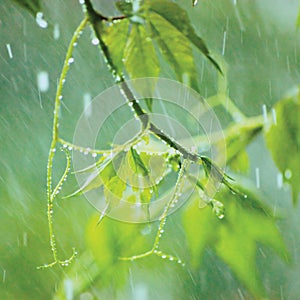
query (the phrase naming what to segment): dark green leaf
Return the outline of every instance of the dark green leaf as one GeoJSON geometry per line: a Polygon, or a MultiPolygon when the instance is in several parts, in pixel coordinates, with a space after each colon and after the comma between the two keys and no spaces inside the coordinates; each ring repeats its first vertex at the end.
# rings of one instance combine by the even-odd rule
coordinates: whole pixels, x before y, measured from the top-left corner
{"type": "Polygon", "coordinates": [[[298,88],[295,93],[289,97],[285,98],[277,103],[274,108],[276,113],[276,124],[272,125],[266,134],[266,139],[267,145],[278,168],[283,174],[284,181],[291,185],[293,192],[293,201],[295,205],[298,202],[300,189],[300,115],[300,93],[298,88]]]}
{"type": "Polygon", "coordinates": [[[198,90],[197,78],[197,74],[195,66],[191,44],[189,40],[175,27],[171,24],[165,19],[158,14],[150,11],[148,18],[153,37],[157,42],[161,52],[165,58],[170,64],[172,68],[173,68],[178,79],[186,84],[190,85],[194,89],[198,90]]]}
{"type": "Polygon", "coordinates": [[[222,73],[221,69],[217,62],[212,58],[206,45],[204,41],[196,34],[194,29],[190,23],[187,13],[179,6],[175,3],[170,1],[160,0],[145,0],[145,6],[148,7],[148,10],[155,13],[159,15],[168,22],[179,31],[204,54],[221,73],[222,73]]]}
{"type": "Polygon", "coordinates": [[[41,12],[41,4],[40,0],[12,0],[21,6],[25,8],[35,17],[36,17],[37,13],[40,12],[41,12]]]}
{"type": "Polygon", "coordinates": [[[136,23],[132,24],[131,31],[126,44],[124,55],[124,63],[127,71],[132,79],[135,78],[152,77],[156,77],[159,75],[160,69],[158,61],[151,37],[149,35],[146,31],[144,26],[136,23]]]}
{"type": "Polygon", "coordinates": [[[240,187],[248,196],[248,198],[234,195],[225,188],[217,195],[217,199],[223,202],[225,209],[225,217],[223,220],[217,219],[210,207],[198,209],[199,197],[195,192],[192,204],[188,207],[183,216],[183,222],[189,246],[191,258],[191,265],[196,270],[201,266],[205,248],[212,248],[222,260],[229,265],[239,280],[252,292],[254,296],[260,298],[265,292],[255,266],[257,248],[257,242],[272,248],[282,259],[287,260],[290,258],[282,238],[276,226],[274,218],[268,213],[269,209],[265,207],[257,196],[249,192],[244,190],[240,187]]]}

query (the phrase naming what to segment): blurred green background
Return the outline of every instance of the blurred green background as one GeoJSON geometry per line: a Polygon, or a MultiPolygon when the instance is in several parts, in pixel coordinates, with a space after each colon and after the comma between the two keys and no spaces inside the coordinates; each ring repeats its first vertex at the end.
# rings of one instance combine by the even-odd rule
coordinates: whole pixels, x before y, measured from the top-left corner
{"type": "MultiPolygon", "coordinates": [[[[51,261],[46,213],[46,166],[52,128],[52,115],[56,86],[67,47],[73,33],[83,16],[81,8],[77,1],[43,1],[42,8],[48,24],[47,28],[39,27],[30,13],[9,0],[0,0],[0,157],[0,299],[51,299],[55,297],[63,299],[72,299],[70,281],[65,278],[86,276],[85,286],[74,299],[251,299],[250,295],[232,274],[229,268],[210,251],[206,251],[204,263],[196,275],[189,270],[155,258],[125,264],[123,272],[129,275],[122,286],[118,284],[121,280],[120,270],[115,270],[106,283],[105,277],[93,264],[89,255],[78,260],[71,269],[56,267],[45,270],[36,270],[37,266],[51,261]],[[49,77],[49,89],[45,92],[39,91],[37,83],[38,73],[45,71],[49,77]]],[[[192,9],[190,0],[175,1],[186,9],[197,31],[204,39],[212,51],[223,55],[229,67],[229,93],[239,108],[248,116],[262,114],[262,105],[266,105],[268,109],[289,90],[299,83],[300,49],[299,33],[295,25],[299,3],[295,0],[234,1],[199,1],[199,5],[192,9]]],[[[299,299],[300,257],[299,206],[292,207],[290,187],[277,185],[278,172],[260,136],[247,148],[251,162],[249,177],[255,187],[255,169],[259,167],[261,180],[260,191],[267,203],[283,217],[277,223],[293,258],[291,266],[285,264],[270,250],[261,247],[257,257],[260,273],[270,299],[299,299]]],[[[96,47],[90,43],[91,31],[86,29],[74,54],[75,59],[65,85],[61,128],[62,136],[71,142],[77,118],[84,107],[83,100],[85,93],[95,96],[114,83],[96,47]]],[[[55,224],[60,252],[67,257],[71,254],[71,249],[74,245],[80,254],[87,253],[86,230],[88,222],[95,215],[95,210],[84,197],[67,200],[58,200],[55,209],[55,224]]],[[[179,213],[171,216],[168,220],[164,245],[175,253],[184,255],[183,234],[179,213]]],[[[216,72],[201,55],[196,54],[199,73],[200,91],[206,97],[213,95],[217,89],[216,72]]],[[[98,6],[107,14],[115,13],[111,1],[103,0],[98,6]]],[[[58,155],[55,167],[57,178],[61,173],[65,164],[63,155],[58,155]]],[[[66,183],[63,195],[75,190],[75,180],[71,179],[66,183]]],[[[144,238],[150,246],[157,224],[149,225],[153,234],[144,238]]],[[[162,73],[165,78],[173,75],[167,67],[162,73]]]]}

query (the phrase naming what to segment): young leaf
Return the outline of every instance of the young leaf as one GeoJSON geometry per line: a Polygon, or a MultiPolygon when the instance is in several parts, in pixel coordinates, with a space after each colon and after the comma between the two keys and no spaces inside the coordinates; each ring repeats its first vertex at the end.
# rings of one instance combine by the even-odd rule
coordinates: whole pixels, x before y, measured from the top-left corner
{"type": "MultiPolygon", "coordinates": [[[[102,162],[99,166],[95,168],[90,169],[94,171],[91,174],[82,185],[79,189],[74,192],[66,197],[64,198],[67,198],[80,195],[86,192],[100,187],[103,185],[107,185],[112,178],[116,176],[116,171],[119,169],[125,154],[124,152],[120,152],[112,159],[107,159],[102,162]]],[[[86,169],[89,170],[89,168],[86,169]]]]}
{"type": "Polygon", "coordinates": [[[111,58],[114,63],[114,64],[120,72],[122,71],[124,66],[122,61],[125,47],[129,32],[129,20],[127,19],[122,19],[124,20],[116,21],[114,22],[109,25],[109,27],[103,27],[103,31],[102,36],[104,42],[107,46],[108,47],[111,58]]]}
{"type": "Polygon", "coordinates": [[[290,184],[292,188],[292,193],[293,203],[297,204],[299,198],[300,186],[300,168],[299,170],[300,162],[300,92],[298,88],[296,93],[280,101],[275,105],[274,110],[276,114],[276,124],[273,124],[266,133],[266,139],[267,145],[278,168],[284,176],[284,181],[290,184]]]}
{"type": "Polygon", "coordinates": [[[204,41],[196,34],[194,29],[190,23],[187,13],[179,6],[175,3],[170,1],[162,0],[146,0],[145,5],[151,13],[153,12],[159,15],[168,22],[186,37],[190,42],[196,46],[198,50],[206,56],[218,70],[218,71],[222,73],[221,69],[217,62],[212,58],[206,45],[204,41]]]}
{"type": "Polygon", "coordinates": [[[146,31],[144,26],[137,23],[133,23],[127,42],[124,52],[124,63],[127,71],[132,79],[136,78],[149,77],[156,77],[159,75],[160,69],[156,53],[150,36],[146,31]]]}
{"type": "Polygon", "coordinates": [[[165,58],[170,64],[172,68],[173,68],[178,79],[179,80],[189,85],[193,88],[197,90],[198,88],[197,78],[197,74],[194,61],[193,54],[190,42],[186,37],[171,24],[165,19],[158,14],[150,11],[148,18],[153,37],[157,42],[161,52],[165,58]]]}
{"type": "Polygon", "coordinates": [[[130,152],[131,152],[131,156],[133,161],[134,168],[137,173],[141,173],[144,177],[145,176],[149,175],[149,169],[148,169],[143,161],[140,156],[135,149],[131,147],[130,152]]]}
{"type": "Polygon", "coordinates": [[[255,297],[260,298],[264,293],[264,287],[262,286],[260,278],[255,266],[257,247],[257,242],[272,248],[282,259],[289,260],[289,255],[282,238],[276,226],[274,218],[268,212],[269,210],[263,205],[258,197],[248,191],[243,190],[248,196],[248,198],[238,195],[234,195],[225,188],[218,195],[218,199],[223,202],[226,211],[224,220],[217,219],[209,206],[199,209],[198,204],[199,197],[196,192],[192,198],[194,200],[184,213],[183,218],[183,222],[190,251],[192,267],[196,270],[201,266],[205,248],[211,248],[230,267],[240,281],[252,292],[255,297]]]}

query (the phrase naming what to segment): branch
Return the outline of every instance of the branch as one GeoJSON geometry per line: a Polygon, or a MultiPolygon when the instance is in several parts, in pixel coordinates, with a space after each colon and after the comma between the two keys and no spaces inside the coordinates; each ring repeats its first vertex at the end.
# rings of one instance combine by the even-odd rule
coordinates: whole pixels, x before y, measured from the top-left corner
{"type": "Polygon", "coordinates": [[[85,11],[94,32],[99,41],[99,45],[104,57],[108,67],[116,83],[120,84],[120,88],[129,105],[132,107],[136,115],[142,123],[144,128],[148,128],[150,132],[151,132],[160,139],[167,143],[169,146],[180,152],[184,159],[188,159],[194,162],[200,163],[202,157],[197,154],[191,152],[177,142],[171,137],[170,137],[154,124],[149,121],[149,115],[142,109],[127,83],[123,74],[119,71],[117,67],[112,60],[108,48],[104,42],[101,35],[101,31],[102,21],[109,19],[96,12],[93,8],[90,0],[85,0],[84,5],[85,11]]]}

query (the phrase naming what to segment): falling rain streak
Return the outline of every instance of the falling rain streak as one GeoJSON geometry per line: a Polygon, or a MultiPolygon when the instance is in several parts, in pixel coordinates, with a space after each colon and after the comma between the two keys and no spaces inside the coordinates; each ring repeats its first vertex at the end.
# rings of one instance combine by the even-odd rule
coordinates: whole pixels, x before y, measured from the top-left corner
{"type": "Polygon", "coordinates": [[[259,190],[260,186],[260,170],[261,169],[257,168],[255,170],[256,186],[259,190]]]}
{"type": "Polygon", "coordinates": [[[275,108],[271,108],[273,109],[271,110],[272,112],[272,116],[274,126],[275,125],[277,125],[277,117],[275,108]]]}
{"type": "Polygon", "coordinates": [[[222,54],[224,57],[225,53],[226,45],[227,35],[227,31],[224,31],[223,37],[222,50],[222,54]]]}
{"type": "Polygon", "coordinates": [[[6,270],[3,270],[3,275],[2,282],[5,283],[6,279],[6,270]]]}
{"type": "Polygon", "coordinates": [[[283,185],[283,177],[282,173],[278,173],[277,176],[277,185],[278,189],[281,189],[283,185]]]}
{"type": "Polygon", "coordinates": [[[91,96],[89,93],[85,93],[83,97],[84,110],[84,114],[86,117],[90,117],[92,113],[91,96]]]}
{"type": "Polygon", "coordinates": [[[13,57],[11,46],[10,44],[6,44],[6,46],[8,53],[10,59],[14,58],[13,57]]]}
{"type": "Polygon", "coordinates": [[[53,33],[53,38],[56,40],[58,40],[60,36],[60,31],[59,24],[55,24],[54,26],[53,33]]]}
{"type": "Polygon", "coordinates": [[[262,112],[265,125],[266,124],[268,124],[268,121],[267,108],[265,104],[263,104],[262,107],[262,112]]]}

